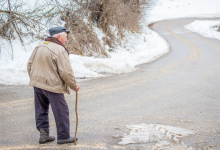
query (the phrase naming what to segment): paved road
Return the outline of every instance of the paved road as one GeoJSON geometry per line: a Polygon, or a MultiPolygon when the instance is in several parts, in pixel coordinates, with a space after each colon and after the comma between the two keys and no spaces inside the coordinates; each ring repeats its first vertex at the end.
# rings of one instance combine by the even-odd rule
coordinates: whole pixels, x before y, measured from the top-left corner
{"type": "MultiPolygon", "coordinates": [[[[105,78],[100,78],[80,83],[81,89],[79,93],[78,112],[79,113],[78,144],[57,145],[56,142],[40,145],[38,143],[39,134],[35,128],[33,96],[33,88],[26,86],[0,86],[0,149],[36,149],[40,148],[49,149],[72,149],[76,148],[89,149],[148,149],[152,144],[133,144],[125,146],[120,146],[116,144],[121,140],[112,136],[128,132],[124,125],[145,123],[148,124],[160,124],[191,129],[197,134],[184,139],[184,143],[197,149],[201,148],[220,149],[220,79],[220,41],[204,37],[187,31],[182,26],[193,21],[193,19],[180,19],[182,20],[166,21],[155,23],[152,28],[166,39],[170,45],[172,51],[153,63],[140,65],[140,69],[132,73],[117,75],[105,78]]],[[[71,118],[71,134],[74,135],[75,125],[75,111],[74,113],[75,93],[66,96],[67,102],[69,106],[71,118]]],[[[54,119],[50,111],[50,131],[52,135],[56,135],[56,129],[54,119]]]]}

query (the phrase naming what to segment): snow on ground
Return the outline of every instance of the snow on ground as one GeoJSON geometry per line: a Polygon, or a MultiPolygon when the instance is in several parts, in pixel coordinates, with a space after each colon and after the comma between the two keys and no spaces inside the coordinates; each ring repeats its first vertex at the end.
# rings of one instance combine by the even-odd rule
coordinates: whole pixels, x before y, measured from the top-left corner
{"type": "MultiPolygon", "coordinates": [[[[102,58],[84,57],[77,55],[70,54],[70,61],[76,78],[89,77],[103,77],[104,75],[100,73],[113,73],[117,74],[130,72],[136,70],[135,66],[144,63],[152,61],[158,58],[168,51],[168,46],[162,38],[156,33],[152,32],[151,34],[135,34],[127,33],[127,36],[122,43],[123,47],[118,46],[114,52],[108,53],[111,58],[102,58]]],[[[27,62],[35,46],[42,41],[37,41],[31,44],[26,47],[27,52],[24,51],[19,39],[13,40],[14,57],[11,61],[11,48],[9,44],[5,40],[1,40],[1,44],[2,50],[0,62],[0,84],[10,85],[29,84],[29,79],[28,74],[26,70],[27,62]]]]}
{"type": "Polygon", "coordinates": [[[220,33],[218,30],[217,32],[219,25],[220,27],[220,21],[214,21],[204,20],[206,21],[202,20],[203,21],[199,20],[197,20],[185,26],[184,27],[188,30],[194,32],[195,32],[202,35],[202,36],[216,39],[220,40],[220,33]]]}
{"type": "MultiPolygon", "coordinates": [[[[70,55],[70,59],[73,70],[77,78],[84,77],[104,77],[103,73],[116,74],[131,72],[137,70],[136,66],[140,64],[150,62],[158,58],[163,55],[169,51],[169,47],[164,39],[156,33],[148,28],[147,29],[147,25],[152,22],[162,20],[175,18],[192,17],[215,17],[220,15],[220,9],[217,8],[220,4],[220,0],[155,0],[145,18],[142,23],[143,27],[142,34],[136,34],[128,33],[121,43],[122,44],[115,49],[114,48],[114,52],[108,53],[111,58],[103,58],[83,57],[75,55],[70,55]]],[[[25,44],[27,53],[24,50],[18,39],[12,41],[12,46],[14,50],[14,58],[15,59],[11,60],[11,49],[10,44],[3,39],[0,39],[1,52],[0,55],[0,84],[11,85],[28,84],[29,80],[28,74],[26,70],[26,65],[29,58],[36,45],[43,41],[36,41],[33,43],[29,44],[25,44]]],[[[24,39],[26,43],[30,41],[28,37],[24,39]]],[[[108,50],[108,47],[105,48],[108,50]]]]}

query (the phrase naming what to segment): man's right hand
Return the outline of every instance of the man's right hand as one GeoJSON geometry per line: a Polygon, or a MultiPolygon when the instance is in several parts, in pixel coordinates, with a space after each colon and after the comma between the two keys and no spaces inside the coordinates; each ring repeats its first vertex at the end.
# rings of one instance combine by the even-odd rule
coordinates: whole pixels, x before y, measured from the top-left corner
{"type": "Polygon", "coordinates": [[[78,91],[80,88],[79,84],[78,84],[76,89],[73,91],[78,91]]]}

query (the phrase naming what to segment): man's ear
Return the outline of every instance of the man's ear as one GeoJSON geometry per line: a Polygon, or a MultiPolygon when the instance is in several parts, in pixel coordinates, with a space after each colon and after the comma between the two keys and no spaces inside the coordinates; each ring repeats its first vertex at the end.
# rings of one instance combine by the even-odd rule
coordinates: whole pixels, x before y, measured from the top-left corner
{"type": "Polygon", "coordinates": [[[57,39],[61,39],[59,38],[61,37],[59,33],[57,36],[57,39]]]}

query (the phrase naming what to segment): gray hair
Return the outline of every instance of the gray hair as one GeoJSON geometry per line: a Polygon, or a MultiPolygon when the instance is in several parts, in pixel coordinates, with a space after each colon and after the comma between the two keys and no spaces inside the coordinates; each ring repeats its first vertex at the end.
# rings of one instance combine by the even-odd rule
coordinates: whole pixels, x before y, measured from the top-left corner
{"type": "Polygon", "coordinates": [[[57,37],[59,34],[61,37],[65,35],[63,34],[66,32],[62,32],[60,33],[54,34],[52,37],[58,38],[57,37]]]}

